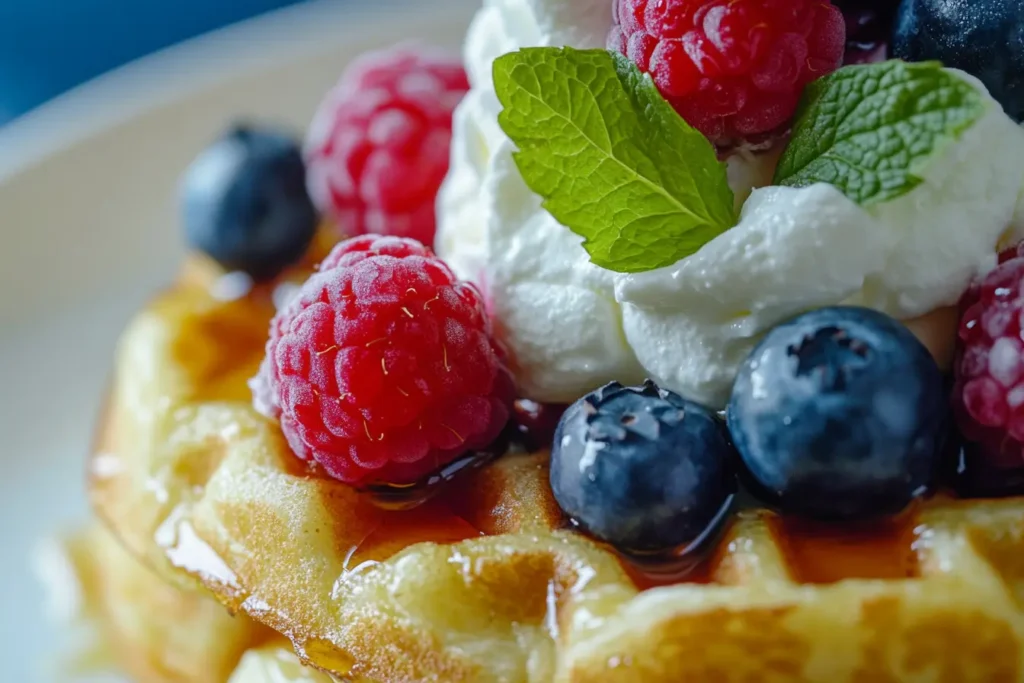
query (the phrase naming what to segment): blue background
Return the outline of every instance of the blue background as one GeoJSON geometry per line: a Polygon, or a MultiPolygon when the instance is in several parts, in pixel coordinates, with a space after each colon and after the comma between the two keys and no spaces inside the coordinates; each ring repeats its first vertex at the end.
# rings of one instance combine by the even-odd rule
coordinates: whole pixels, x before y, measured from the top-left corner
{"type": "Polygon", "coordinates": [[[286,5],[298,4],[299,0],[0,0],[0,123],[4,123],[72,87],[119,65],[192,36],[286,5]]]}

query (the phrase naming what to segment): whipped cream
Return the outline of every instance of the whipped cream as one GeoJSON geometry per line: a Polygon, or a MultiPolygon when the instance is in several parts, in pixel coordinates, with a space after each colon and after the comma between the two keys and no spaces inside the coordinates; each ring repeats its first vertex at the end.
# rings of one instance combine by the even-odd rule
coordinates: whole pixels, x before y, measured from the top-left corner
{"type": "MultiPolygon", "coordinates": [[[[988,114],[930,161],[920,186],[895,200],[864,209],[827,184],[800,189],[768,187],[778,155],[741,153],[729,158],[728,178],[742,212],[739,224],[673,266],[637,275],[617,274],[593,265],[581,245],[582,239],[554,220],[524,183],[511,157],[514,147],[496,124],[500,109],[491,78],[491,64],[498,55],[526,46],[565,45],[580,48],[602,47],[612,20],[605,1],[489,0],[474,19],[464,48],[472,89],[455,114],[451,170],[439,197],[438,252],[461,277],[478,282],[487,294],[501,336],[510,349],[521,391],[539,401],[570,401],[610,380],[635,383],[648,376],[689,398],[720,408],[726,402],[737,367],[764,333],[779,322],[809,309],[842,303],[866,305],[905,320],[954,303],[972,278],[992,268],[999,239],[1024,227],[1024,205],[1018,200],[1024,179],[1024,134],[990,97],[988,114]]],[[[980,82],[956,72],[987,96],[980,82]]]]}
{"type": "Polygon", "coordinates": [[[623,334],[620,308],[614,299],[615,274],[591,264],[579,238],[541,208],[540,200],[524,183],[512,159],[513,146],[496,123],[500,108],[490,75],[494,58],[525,46],[567,45],[579,48],[603,47],[612,19],[606,0],[488,0],[472,22],[465,43],[465,61],[472,89],[455,112],[450,173],[440,193],[437,250],[459,276],[477,282],[486,293],[503,340],[509,347],[517,380],[524,395],[543,401],[572,401],[612,377],[628,382],[641,380],[645,374],[623,334]]]}
{"type": "MultiPolygon", "coordinates": [[[[919,187],[891,201],[863,209],[830,185],[820,184],[801,189],[771,187],[755,190],[744,205],[739,224],[705,245],[697,253],[667,268],[617,278],[616,299],[623,307],[623,324],[629,343],[652,378],[673,391],[715,407],[726,404],[737,368],[763,334],[784,320],[811,309],[840,303],[869,306],[903,320],[955,303],[972,279],[996,264],[996,248],[1001,239],[1021,233],[1020,196],[1024,180],[1024,133],[989,97],[987,113],[958,140],[931,160],[919,187]]],[[[988,94],[977,80],[956,72],[983,93],[988,94]]]]}
{"type": "Polygon", "coordinates": [[[623,333],[620,308],[614,299],[615,273],[593,265],[581,245],[582,238],[565,228],[540,207],[539,201],[522,181],[511,155],[511,142],[501,143],[483,185],[483,195],[490,201],[485,206],[491,217],[487,238],[487,259],[484,281],[499,334],[512,351],[513,371],[523,393],[537,400],[569,402],[613,378],[628,383],[643,381],[644,373],[623,333]]]}
{"type": "MultiPolygon", "coordinates": [[[[477,282],[486,292],[504,342],[509,346],[519,387],[525,395],[540,401],[567,402],[608,381],[639,382],[647,375],[623,334],[621,308],[614,300],[615,274],[592,264],[578,237],[541,208],[541,201],[524,183],[511,157],[514,147],[496,123],[501,106],[494,92],[491,71],[494,58],[526,46],[570,46],[582,49],[602,47],[613,20],[606,0],[489,0],[473,19],[463,50],[472,88],[455,113],[450,173],[439,195],[437,251],[462,278],[477,282]]],[[[770,182],[772,167],[762,156],[742,155],[730,160],[729,175],[740,202],[752,187],[770,182]]]]}

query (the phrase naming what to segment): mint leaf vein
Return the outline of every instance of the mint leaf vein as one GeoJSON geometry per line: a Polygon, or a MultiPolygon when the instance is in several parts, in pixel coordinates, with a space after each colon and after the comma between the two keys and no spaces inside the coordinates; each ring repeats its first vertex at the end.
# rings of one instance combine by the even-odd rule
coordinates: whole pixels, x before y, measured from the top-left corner
{"type": "Polygon", "coordinates": [[[824,182],[834,185],[852,200],[866,206],[887,201],[906,193],[922,182],[922,174],[930,159],[982,116],[986,108],[981,94],[967,82],[944,70],[937,62],[907,63],[895,60],[876,64],[848,66],[811,84],[805,91],[794,125],[792,138],[779,163],[775,177],[775,184],[798,187],[824,182]]]}
{"type": "Polygon", "coordinates": [[[518,148],[514,159],[527,185],[544,199],[544,206],[556,219],[584,238],[584,246],[595,264],[621,272],[637,272],[669,265],[690,254],[735,223],[732,194],[728,185],[724,165],[718,161],[711,143],[684,122],[658,92],[652,81],[624,57],[601,50],[580,51],[569,48],[529,48],[500,57],[493,66],[496,92],[504,108],[498,122],[518,148]]]}

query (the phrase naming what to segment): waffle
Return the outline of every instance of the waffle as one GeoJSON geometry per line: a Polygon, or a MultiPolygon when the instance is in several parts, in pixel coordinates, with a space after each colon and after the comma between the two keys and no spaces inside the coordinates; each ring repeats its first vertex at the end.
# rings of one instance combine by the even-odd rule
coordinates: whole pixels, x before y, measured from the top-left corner
{"type": "Polygon", "coordinates": [[[126,551],[109,530],[97,523],[48,542],[37,559],[47,566],[40,569],[54,581],[47,586],[78,637],[77,647],[60,658],[57,667],[62,679],[116,668],[138,683],[224,683],[303,683],[331,683],[331,677],[302,665],[285,639],[243,615],[231,615],[205,591],[182,591],[170,586],[126,551]]]}
{"type": "MultiPolygon", "coordinates": [[[[74,611],[67,615],[81,637],[76,650],[65,657],[60,666],[71,674],[107,669],[114,666],[139,683],[222,683],[235,668],[243,652],[253,646],[260,646],[262,652],[281,647],[271,631],[242,615],[232,617],[205,591],[181,591],[167,584],[126,551],[107,529],[94,525],[47,546],[45,560],[54,568],[65,565],[72,570],[75,585],[50,585],[53,596],[62,596],[60,607],[65,610],[73,603],[74,611]]],[[[67,582],[67,572],[52,575],[56,581],[67,582]]]]}
{"type": "Polygon", "coordinates": [[[419,681],[615,683],[619,682],[742,681],[1005,683],[1024,679],[1024,501],[933,498],[899,519],[860,527],[803,525],[756,508],[740,512],[696,570],[676,576],[643,570],[568,527],[547,484],[547,453],[513,453],[459,477],[437,496],[414,510],[383,510],[344,485],[323,476],[291,454],[277,426],[254,412],[245,381],[257,371],[274,307],[268,292],[254,291],[228,302],[214,296],[210,271],[189,267],[179,283],[138,315],[121,341],[115,382],[91,467],[90,486],[95,509],[132,552],[178,589],[210,591],[224,605],[288,637],[302,661],[346,681],[390,683],[419,681]]]}

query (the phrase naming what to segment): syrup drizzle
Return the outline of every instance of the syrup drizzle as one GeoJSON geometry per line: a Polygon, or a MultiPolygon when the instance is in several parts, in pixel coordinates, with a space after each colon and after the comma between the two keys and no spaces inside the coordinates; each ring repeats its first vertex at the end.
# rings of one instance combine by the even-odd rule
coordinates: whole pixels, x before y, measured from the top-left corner
{"type": "Polygon", "coordinates": [[[706,530],[693,541],[664,553],[641,554],[617,553],[624,568],[638,589],[643,590],[650,588],[687,583],[703,584],[712,582],[712,559],[722,539],[730,527],[730,519],[734,512],[736,493],[727,498],[706,530]]]}
{"type": "Polygon", "coordinates": [[[906,579],[921,576],[916,545],[922,533],[917,517],[917,511],[913,509],[899,516],[876,521],[848,523],[818,522],[777,515],[768,516],[769,527],[782,551],[792,578],[800,583],[827,584],[847,579],[906,579]]]}
{"type": "Polygon", "coordinates": [[[452,511],[444,499],[435,499],[413,510],[375,510],[378,522],[362,539],[349,547],[345,555],[342,578],[350,578],[393,556],[408,546],[418,542],[452,543],[480,536],[481,532],[452,511]]]}
{"type": "Polygon", "coordinates": [[[163,549],[169,561],[175,566],[234,591],[239,590],[237,577],[227,564],[197,533],[187,518],[187,509],[183,506],[177,506],[154,534],[154,539],[163,549]]]}
{"type": "Polygon", "coordinates": [[[444,487],[459,475],[485,466],[508,451],[508,429],[488,450],[471,452],[455,460],[419,481],[409,484],[374,483],[365,488],[365,492],[370,500],[377,506],[385,510],[399,511],[412,509],[421,505],[439,493],[444,487]]]}

